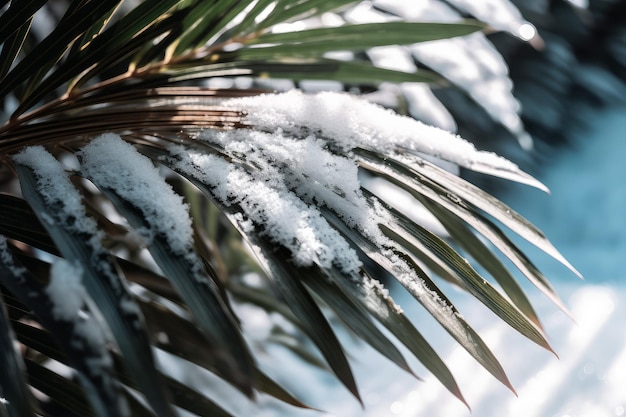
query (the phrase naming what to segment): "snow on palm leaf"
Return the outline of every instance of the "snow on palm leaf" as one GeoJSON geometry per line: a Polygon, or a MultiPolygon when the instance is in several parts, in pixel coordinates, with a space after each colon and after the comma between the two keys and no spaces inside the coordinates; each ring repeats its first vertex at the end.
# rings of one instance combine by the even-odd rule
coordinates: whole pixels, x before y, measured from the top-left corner
{"type": "MultiPolygon", "coordinates": [[[[367,262],[375,261],[397,278],[468,351],[502,382],[509,385],[505,375],[480,338],[474,334],[444,295],[413,258],[450,275],[513,327],[542,346],[549,348],[539,327],[528,316],[529,312],[505,299],[442,240],[423,229],[416,229],[392,206],[363,188],[358,175],[360,169],[400,182],[413,180],[402,172],[423,176],[412,190],[423,198],[430,210],[444,209],[479,229],[493,226],[472,207],[474,203],[565,264],[569,265],[540,232],[507,207],[492,198],[485,205],[470,196],[477,189],[423,158],[439,158],[461,166],[545,188],[510,162],[493,154],[476,150],[473,145],[452,134],[396,114],[350,95],[333,93],[309,95],[294,91],[283,94],[231,99],[220,102],[219,106],[241,112],[244,128],[225,130],[204,130],[196,137],[210,147],[175,145],[169,147],[170,154],[160,159],[183,175],[200,182],[214,201],[235,215],[231,217],[253,243],[259,235],[288,250],[292,263],[301,268],[316,266],[328,271],[337,270],[363,289],[374,286],[368,276],[357,277],[368,270],[367,262]],[[446,256],[459,257],[452,263],[446,256]]],[[[537,280],[539,287],[557,300],[550,287],[537,280]]],[[[513,245],[496,239],[497,246],[513,245]]]]}
{"type": "Polygon", "coordinates": [[[512,179],[545,189],[539,182],[521,171],[516,165],[492,153],[477,151],[473,144],[441,129],[427,125],[358,99],[346,94],[328,93],[307,96],[297,91],[292,91],[281,95],[270,95],[229,100],[221,104],[246,112],[243,122],[248,122],[257,129],[268,131],[279,129],[297,136],[302,136],[319,131],[323,144],[340,149],[345,152],[358,148],[368,149],[386,154],[407,152],[424,154],[447,161],[478,172],[485,172],[512,179]]]}
{"type": "MultiPolygon", "coordinates": [[[[220,146],[229,157],[258,168],[255,174],[262,183],[295,194],[305,202],[327,207],[337,213],[349,227],[355,228],[379,245],[384,243],[376,225],[385,222],[377,210],[366,203],[361,191],[356,167],[363,163],[362,151],[367,151],[404,161],[420,170],[423,165],[444,176],[450,177],[424,159],[424,155],[444,160],[472,170],[506,178],[547,190],[541,183],[522,171],[513,163],[492,153],[479,151],[470,143],[451,133],[432,127],[346,94],[326,93],[308,95],[293,91],[282,94],[232,99],[221,102],[220,106],[244,112],[243,123],[251,126],[253,130],[241,129],[218,132],[207,131],[199,135],[200,139],[220,146]]],[[[564,263],[570,266],[549,243],[541,233],[507,207],[500,204],[499,209],[507,214],[501,219],[514,230],[564,263]]],[[[227,202],[228,188],[217,191],[223,202],[227,202]]],[[[452,200],[461,201],[461,196],[455,196],[452,200]]],[[[213,183],[213,187],[227,185],[213,183]]],[[[272,220],[282,221],[279,216],[272,220]]],[[[285,240],[295,239],[294,235],[285,240]]]]}
{"type": "MultiPolygon", "coordinates": [[[[497,155],[481,152],[457,137],[346,95],[290,93],[235,99],[260,94],[252,90],[212,90],[200,86],[221,76],[328,80],[372,87],[387,82],[435,82],[441,78],[425,70],[421,74],[377,68],[363,61],[346,62],[327,55],[349,49],[355,58],[377,46],[404,45],[466,35],[486,28],[470,20],[457,24],[394,22],[304,30],[298,25],[277,25],[334,11],[339,19],[353,2],[344,0],[183,2],[171,0],[140,2],[129,12],[117,8],[119,2],[73,2],[50,35],[40,42],[30,36],[31,19],[43,2],[32,2],[27,11],[14,2],[3,10],[0,40],[6,64],[0,66],[0,97],[13,113],[0,129],[0,143],[7,170],[1,170],[0,232],[7,237],[0,258],[0,278],[15,298],[6,297],[7,312],[23,317],[24,303],[47,332],[30,330],[16,322],[16,337],[26,346],[84,371],[93,368],[72,342],[51,306],[36,301],[52,296],[44,289],[53,268],[53,290],[64,265],[76,265],[97,319],[112,333],[113,379],[145,396],[146,402],[127,396],[132,415],[176,416],[175,405],[198,415],[230,416],[218,391],[198,392],[158,367],[152,357],[154,347],[206,369],[251,398],[255,389],[296,406],[305,406],[261,371],[254,356],[266,347],[248,343],[237,316],[240,303],[251,303],[290,321],[295,327],[283,334],[309,353],[297,332],[306,334],[339,380],[360,400],[349,359],[328,315],[341,319],[352,332],[404,370],[412,371],[400,351],[379,327],[377,320],[456,396],[464,400],[451,372],[379,282],[396,278],[477,361],[504,384],[511,386],[499,362],[434,281],[435,275],[459,285],[533,342],[549,349],[538,319],[515,279],[497,260],[496,248],[542,291],[559,303],[550,284],[497,225],[493,218],[566,264],[540,231],[490,195],[430,162],[434,159],[543,188],[540,183],[497,155]],[[446,240],[402,213],[396,201],[362,182],[363,174],[399,186],[446,228],[446,240]],[[472,256],[502,286],[506,298],[461,256],[461,251],[472,256]],[[59,160],[74,151],[80,169],[69,173],[59,160]],[[242,275],[254,271],[261,284],[252,286],[242,275]],[[51,336],[58,339],[68,358],[60,357],[51,336]],[[55,256],[66,259],[53,267],[55,256]]],[[[73,382],[59,376],[45,376],[45,393],[55,401],[68,397],[50,381],[73,382]]],[[[65,407],[71,414],[90,415],[88,401],[73,405],[81,390],[74,390],[65,407]]],[[[13,345],[13,336],[0,328],[1,346],[13,345]]],[[[28,372],[40,374],[38,366],[24,354],[28,372]]],[[[412,89],[412,97],[427,97],[424,90],[412,89]]],[[[410,47],[405,47],[406,61],[414,64],[410,47]]],[[[507,78],[496,64],[495,78],[507,78]]],[[[0,377],[0,392],[9,380],[0,377]]]]}
{"type": "Polygon", "coordinates": [[[177,168],[201,180],[212,188],[214,196],[223,204],[240,204],[249,220],[258,225],[277,243],[289,248],[296,263],[305,266],[315,263],[328,268],[335,262],[345,272],[355,272],[360,265],[355,253],[345,248],[345,242],[322,217],[317,206],[331,209],[350,227],[355,229],[381,247],[388,242],[377,226],[386,222],[382,213],[363,196],[358,175],[359,158],[352,150],[359,149],[398,157],[410,151],[412,159],[424,164],[420,154],[442,159],[470,169],[488,172],[542,187],[540,183],[520,171],[516,165],[491,153],[477,151],[473,145],[454,135],[437,128],[431,127],[345,94],[327,93],[308,95],[293,91],[289,93],[227,100],[219,105],[244,112],[243,122],[254,128],[221,131],[207,130],[199,134],[199,139],[220,147],[227,156],[256,169],[250,170],[214,155],[188,150],[178,145],[170,147],[171,154],[178,158],[177,168]]]}
{"type": "MultiPolygon", "coordinates": [[[[148,341],[143,328],[143,317],[123,278],[119,276],[115,266],[101,242],[105,236],[94,219],[88,216],[80,193],[72,183],[62,164],[41,146],[33,146],[25,149],[13,157],[21,183],[22,192],[28,202],[35,208],[40,221],[53,237],[61,253],[68,261],[56,262],[51,268],[51,282],[45,290],[47,296],[38,295],[38,286],[27,277],[21,278],[21,285],[17,287],[5,283],[11,290],[27,295],[24,301],[47,327],[55,329],[66,354],[79,363],[73,364],[86,376],[79,378],[86,387],[92,405],[99,415],[123,415],[124,404],[112,400],[115,396],[109,387],[105,390],[97,385],[113,384],[105,378],[113,371],[105,344],[105,338],[100,332],[112,335],[122,353],[130,359],[129,366],[139,376],[138,381],[146,393],[154,393],[150,401],[162,408],[164,415],[171,415],[168,405],[163,401],[161,388],[154,378],[156,374],[148,341]],[[95,323],[87,320],[78,309],[84,304],[92,309],[93,317],[101,321],[95,323]],[[68,335],[67,325],[62,322],[70,322],[73,328],[68,335]],[[50,307],[43,309],[41,303],[50,307]]],[[[5,268],[8,261],[14,263],[5,250],[5,268]]],[[[28,271],[24,270],[19,275],[26,275],[28,271]]]]}
{"type": "MultiPolygon", "coordinates": [[[[337,376],[358,398],[358,393],[348,362],[331,330],[310,291],[327,300],[338,313],[348,311],[347,324],[383,354],[408,371],[402,356],[368,323],[373,316],[402,341],[451,392],[463,399],[448,369],[409,322],[377,279],[392,276],[483,366],[506,386],[511,386],[503,369],[485,344],[432,279],[431,272],[459,284],[525,337],[550,350],[538,321],[520,289],[506,289],[512,301],[503,296],[443,239],[408,219],[383,195],[375,195],[361,182],[360,173],[366,172],[402,187],[457,236],[461,247],[477,231],[510,258],[534,284],[557,302],[553,289],[485,215],[489,214],[560,261],[569,265],[538,230],[502,203],[430,161],[437,159],[491,175],[495,175],[546,189],[512,163],[492,153],[478,151],[473,145],[453,134],[406,117],[347,94],[325,93],[310,96],[295,90],[287,93],[212,100],[204,104],[200,98],[193,104],[229,114],[229,123],[236,121],[237,128],[203,129],[165,147],[139,148],[201,188],[244,235],[281,292],[297,320],[301,321],[337,376]],[[377,263],[385,273],[371,267],[377,263]]],[[[94,182],[136,229],[147,238],[146,243],[163,272],[183,297],[200,328],[209,336],[217,372],[245,391],[250,388],[253,360],[236,327],[236,322],[212,277],[208,277],[196,248],[187,206],[146,156],[111,132],[93,140],[77,153],[82,174],[94,182]]],[[[45,167],[31,166],[36,177],[46,178],[45,167]]],[[[52,194],[58,184],[48,181],[43,190],[52,194]]],[[[59,201],[61,197],[46,195],[46,201],[59,201]]],[[[25,163],[23,155],[15,161],[25,163]]]]}

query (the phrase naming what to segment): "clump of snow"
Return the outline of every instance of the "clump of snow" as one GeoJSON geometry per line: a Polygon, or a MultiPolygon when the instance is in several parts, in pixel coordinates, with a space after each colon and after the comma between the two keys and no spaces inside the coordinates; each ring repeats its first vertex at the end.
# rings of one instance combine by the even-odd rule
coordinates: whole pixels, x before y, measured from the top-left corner
{"type": "Polygon", "coordinates": [[[41,146],[25,147],[25,149],[13,157],[14,161],[18,164],[26,166],[32,169],[37,179],[37,190],[51,210],[51,214],[47,213],[37,213],[46,223],[53,224],[58,221],[67,229],[78,234],[82,237],[87,237],[87,242],[93,252],[92,256],[98,267],[109,279],[109,284],[120,297],[119,301],[127,314],[139,315],[138,308],[130,298],[128,293],[108,262],[99,262],[98,257],[105,256],[106,252],[101,242],[104,234],[98,227],[97,223],[93,218],[89,217],[83,204],[80,192],[75,188],[63,166],[59,161],[41,146]]]}
{"type": "MultiPolygon", "coordinates": [[[[102,237],[102,233],[98,230],[96,222],[86,214],[81,195],[71,182],[67,173],[60,162],[41,146],[33,146],[26,148],[19,153],[13,156],[13,160],[17,163],[28,167],[33,170],[37,179],[37,188],[46,203],[55,209],[55,215],[64,225],[72,230],[89,234],[93,237],[94,242],[102,237]]],[[[52,218],[46,216],[45,221],[55,222],[52,218]]]]}
{"type": "Polygon", "coordinates": [[[242,129],[232,131],[220,132],[209,130],[200,135],[200,139],[221,145],[227,153],[244,156],[246,161],[259,169],[258,174],[265,183],[273,187],[284,188],[292,191],[306,203],[329,207],[342,218],[347,225],[354,228],[375,239],[378,234],[378,220],[371,210],[360,189],[361,185],[358,175],[358,166],[354,158],[335,154],[328,149],[328,142],[313,135],[309,135],[303,138],[294,137],[283,133],[280,129],[273,133],[268,133],[242,129]]]}
{"type": "Polygon", "coordinates": [[[142,212],[143,216],[149,227],[149,231],[144,231],[148,236],[152,233],[164,235],[173,251],[177,254],[187,254],[192,250],[193,242],[193,232],[187,206],[181,196],[177,195],[148,158],[142,155],[131,145],[124,141],[116,134],[108,133],[100,136],[89,143],[80,153],[82,172],[99,187],[113,190],[124,199],[130,202],[142,212]]]}
{"type": "Polygon", "coordinates": [[[477,151],[473,144],[451,133],[435,127],[426,125],[409,117],[403,117],[391,111],[348,94],[325,92],[309,96],[296,90],[281,94],[257,96],[225,100],[222,104],[246,112],[245,121],[257,129],[273,132],[281,129],[285,132],[299,136],[308,136],[307,132],[319,132],[318,137],[326,138],[329,144],[340,148],[344,151],[359,148],[371,149],[382,153],[395,154],[398,149],[427,154],[456,164],[469,169],[474,169],[482,165],[488,165],[501,171],[515,171],[519,168],[511,162],[492,153],[477,151]]]}
{"type": "Polygon", "coordinates": [[[51,265],[49,285],[44,289],[52,304],[52,311],[55,319],[73,323],[75,343],[85,343],[87,355],[85,359],[91,373],[97,375],[103,372],[107,373],[111,372],[112,360],[106,348],[107,342],[104,330],[95,322],[92,314],[87,307],[89,297],[82,283],[83,270],[80,266],[64,259],[60,258],[51,265]]]}
{"type": "Polygon", "coordinates": [[[480,152],[470,143],[453,134],[406,117],[348,94],[329,92],[307,95],[299,91],[290,92],[224,100],[219,105],[244,113],[244,121],[254,129],[205,130],[197,137],[223,152],[225,156],[204,153],[179,146],[169,147],[175,168],[192,176],[209,186],[214,197],[225,205],[237,205],[242,211],[238,220],[245,232],[259,232],[290,251],[296,264],[305,266],[317,264],[324,268],[337,267],[349,274],[356,274],[362,266],[358,256],[336,228],[346,227],[355,230],[385,254],[392,254],[397,245],[380,231],[379,224],[393,224],[393,218],[375,199],[365,198],[359,176],[359,158],[352,150],[365,149],[412,164],[424,164],[424,154],[445,160],[464,167],[480,170],[486,167],[505,177],[515,177],[520,171],[516,165],[492,153],[480,152]],[[410,160],[403,157],[407,152],[413,154],[410,160]]]}
{"type": "Polygon", "coordinates": [[[8,269],[12,273],[14,277],[20,277],[24,275],[27,271],[25,267],[16,265],[13,259],[13,257],[9,251],[6,237],[4,235],[0,235],[0,261],[4,267],[8,269]]]}
{"type": "Polygon", "coordinates": [[[190,151],[180,146],[171,146],[170,151],[176,158],[175,167],[196,178],[210,187],[215,198],[225,205],[238,204],[248,219],[261,228],[260,232],[290,250],[297,265],[307,266],[315,263],[328,268],[334,265],[345,271],[356,272],[361,264],[355,252],[349,245],[326,221],[315,207],[307,204],[294,194],[280,181],[280,177],[273,177],[264,173],[251,174],[217,156],[190,151]]]}
{"type": "Polygon", "coordinates": [[[61,259],[52,264],[50,275],[50,281],[45,291],[53,302],[53,313],[57,319],[67,321],[73,321],[77,316],[79,311],[83,308],[86,298],[86,294],[85,289],[82,283],[82,269],[79,265],[73,264],[65,260],[61,259]]]}
{"type": "Polygon", "coordinates": [[[111,373],[112,360],[106,348],[107,342],[104,331],[95,321],[91,313],[87,310],[88,296],[82,281],[83,272],[82,267],[64,259],[60,258],[52,264],[50,272],[50,281],[45,291],[52,303],[52,313],[57,320],[73,323],[74,329],[75,343],[86,343],[87,351],[86,362],[92,374],[97,375],[102,372],[111,373]]]}

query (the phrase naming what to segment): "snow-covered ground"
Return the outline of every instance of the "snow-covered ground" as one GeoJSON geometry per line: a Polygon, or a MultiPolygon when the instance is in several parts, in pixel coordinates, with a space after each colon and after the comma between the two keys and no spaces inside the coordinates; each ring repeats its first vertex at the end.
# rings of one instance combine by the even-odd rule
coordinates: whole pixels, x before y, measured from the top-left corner
{"type": "MultiPolygon", "coordinates": [[[[622,268],[626,246],[626,188],[623,183],[626,173],[623,158],[626,154],[626,107],[590,115],[595,125],[590,131],[575,132],[576,148],[560,153],[541,178],[553,191],[551,197],[531,189],[518,189],[503,199],[544,230],[553,242],[587,279],[582,281],[553,261],[531,251],[531,257],[554,283],[575,319],[575,323],[534,290],[528,287],[558,358],[527,341],[499,321],[485,309],[459,292],[454,300],[468,321],[477,328],[502,362],[517,392],[517,396],[498,383],[433,323],[429,338],[451,368],[471,408],[471,412],[416,363],[414,368],[425,380],[419,381],[405,374],[374,352],[357,344],[351,354],[365,405],[364,410],[332,377],[302,368],[286,351],[270,352],[265,364],[282,375],[289,374],[290,385],[298,396],[324,412],[297,410],[281,406],[265,398],[260,399],[260,409],[248,404],[241,409],[242,415],[279,416],[427,417],[498,417],[618,417],[626,414],[626,302],[626,273],[622,268]],[[293,380],[302,382],[294,387],[293,380]]],[[[431,319],[407,296],[396,291],[396,297],[409,316],[421,322],[431,319]]]]}

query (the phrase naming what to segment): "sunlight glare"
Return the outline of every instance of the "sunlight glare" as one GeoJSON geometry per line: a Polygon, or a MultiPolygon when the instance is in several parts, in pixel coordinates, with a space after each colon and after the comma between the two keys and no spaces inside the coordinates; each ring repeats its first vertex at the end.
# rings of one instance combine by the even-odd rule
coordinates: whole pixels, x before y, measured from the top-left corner
{"type": "Polygon", "coordinates": [[[536,29],[532,24],[528,23],[521,24],[518,30],[518,34],[521,39],[525,41],[529,41],[535,37],[537,33],[536,29]]]}

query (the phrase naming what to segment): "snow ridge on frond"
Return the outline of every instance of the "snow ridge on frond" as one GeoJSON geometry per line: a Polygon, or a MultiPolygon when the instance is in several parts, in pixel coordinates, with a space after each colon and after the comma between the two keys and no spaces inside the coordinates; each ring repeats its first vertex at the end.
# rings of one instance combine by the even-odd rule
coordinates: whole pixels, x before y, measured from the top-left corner
{"type": "Polygon", "coordinates": [[[156,168],[148,158],[142,155],[131,145],[125,142],[116,134],[109,133],[100,136],[89,143],[81,152],[82,172],[99,187],[111,189],[130,202],[141,211],[148,226],[147,230],[142,230],[148,239],[155,234],[161,234],[165,236],[171,248],[179,255],[186,255],[193,251],[193,233],[187,205],[183,203],[182,197],[175,193],[170,185],[166,183],[156,168]]]}
{"type": "Polygon", "coordinates": [[[393,155],[402,151],[423,154],[451,162],[465,168],[510,179],[545,189],[539,182],[521,171],[517,165],[491,152],[478,151],[474,145],[456,135],[441,129],[427,125],[408,117],[401,116],[394,112],[351,95],[332,92],[326,92],[310,95],[295,90],[285,93],[232,99],[226,100],[222,104],[228,107],[246,112],[245,121],[256,129],[271,132],[279,130],[304,138],[311,133],[327,141],[327,145],[347,151],[357,148],[369,149],[377,152],[393,155]]]}

